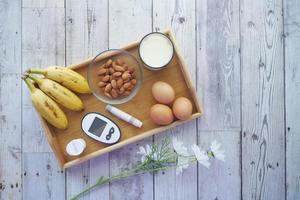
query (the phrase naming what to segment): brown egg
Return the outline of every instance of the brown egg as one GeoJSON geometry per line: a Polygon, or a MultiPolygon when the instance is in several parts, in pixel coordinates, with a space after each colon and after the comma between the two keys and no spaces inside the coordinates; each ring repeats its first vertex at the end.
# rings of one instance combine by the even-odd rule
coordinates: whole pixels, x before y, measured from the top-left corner
{"type": "Polygon", "coordinates": [[[173,88],[167,83],[165,82],[159,81],[155,83],[154,83],[152,87],[152,93],[154,98],[160,103],[164,104],[168,104],[172,103],[175,97],[175,93],[173,88]]]}
{"type": "Polygon", "coordinates": [[[161,104],[156,104],[152,106],[150,110],[150,117],[155,124],[160,125],[166,125],[172,123],[174,118],[173,115],[172,111],[168,106],[161,104]]]}
{"type": "Polygon", "coordinates": [[[175,116],[177,118],[181,120],[185,120],[189,118],[192,114],[192,104],[189,99],[188,99],[184,97],[180,97],[176,99],[173,105],[172,109],[175,116]]]}

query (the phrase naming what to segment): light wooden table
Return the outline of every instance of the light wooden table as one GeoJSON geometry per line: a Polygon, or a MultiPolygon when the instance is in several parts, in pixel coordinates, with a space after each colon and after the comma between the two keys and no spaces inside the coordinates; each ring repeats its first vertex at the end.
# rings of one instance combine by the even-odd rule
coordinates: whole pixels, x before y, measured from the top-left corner
{"type": "Polygon", "coordinates": [[[206,146],[214,139],[221,141],[226,152],[226,163],[215,162],[208,171],[202,166],[192,166],[180,176],[176,176],[174,170],[137,176],[98,189],[81,199],[112,199],[162,200],[223,199],[234,200],[238,199],[293,200],[300,199],[300,56],[300,0],[294,0],[153,0],[64,0],[0,0],[0,174],[0,199],[51,199],[56,200],[67,199],[96,181],[99,176],[113,174],[119,171],[121,167],[126,167],[136,160],[136,151],[140,145],[159,142],[163,137],[173,135],[179,137],[186,143],[197,143],[206,146]],[[150,32],[163,29],[170,26],[175,33],[190,70],[199,95],[204,105],[205,115],[200,119],[174,129],[164,134],[150,138],[64,171],[60,170],[42,130],[36,114],[31,104],[27,87],[21,82],[20,74],[30,66],[43,67],[54,64],[61,65],[68,65],[92,56],[105,49],[118,47],[137,39],[150,32]]]}

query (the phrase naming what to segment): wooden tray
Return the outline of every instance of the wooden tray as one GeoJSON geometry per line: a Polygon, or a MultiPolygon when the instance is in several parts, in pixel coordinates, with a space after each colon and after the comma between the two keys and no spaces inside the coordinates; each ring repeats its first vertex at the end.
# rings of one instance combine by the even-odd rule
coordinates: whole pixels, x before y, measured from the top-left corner
{"type": "MultiPolygon", "coordinates": [[[[96,157],[100,155],[114,150],[129,144],[171,128],[198,117],[202,114],[202,108],[198,100],[195,89],[192,84],[191,79],[186,66],[176,44],[175,39],[170,30],[163,32],[174,42],[175,52],[173,59],[166,69],[158,71],[150,71],[143,67],[144,77],[144,81],[141,88],[136,96],[129,102],[116,106],[141,120],[143,124],[142,128],[137,128],[117,118],[105,110],[106,104],[98,100],[92,95],[79,95],[85,104],[85,110],[81,112],[75,112],[67,110],[64,110],[69,120],[69,128],[65,130],[56,129],[41,118],[43,127],[45,131],[48,140],[62,168],[67,168],[96,157]],[[151,94],[151,88],[154,82],[159,81],[160,80],[165,81],[172,85],[175,91],[176,97],[184,96],[190,99],[193,105],[193,115],[187,121],[175,121],[171,124],[167,126],[158,126],[153,123],[149,117],[149,112],[150,108],[155,102],[155,101],[151,94]],[[81,129],[81,119],[87,112],[99,112],[113,120],[117,123],[121,130],[122,134],[120,141],[113,145],[106,145],[98,142],[88,137],[81,129]],[[66,152],[65,148],[68,142],[77,138],[83,138],[88,145],[82,155],[75,157],[69,156],[66,152]]],[[[81,63],[69,66],[68,67],[78,72],[86,77],[87,69],[92,59],[89,59],[81,63]]],[[[138,55],[138,47],[139,41],[138,41],[122,48],[132,53],[139,61],[141,64],[141,61],[138,55]]],[[[106,60],[108,58],[102,58],[106,60]]]]}

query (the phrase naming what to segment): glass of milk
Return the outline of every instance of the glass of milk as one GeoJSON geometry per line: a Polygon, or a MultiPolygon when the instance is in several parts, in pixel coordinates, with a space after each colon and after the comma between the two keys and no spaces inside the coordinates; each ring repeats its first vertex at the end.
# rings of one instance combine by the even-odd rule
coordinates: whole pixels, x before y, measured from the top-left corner
{"type": "Polygon", "coordinates": [[[139,45],[139,55],[145,66],[147,68],[151,70],[158,70],[162,69],[168,65],[171,61],[173,57],[174,53],[174,47],[172,42],[167,36],[162,33],[158,32],[154,32],[148,34],[144,36],[139,45]]]}

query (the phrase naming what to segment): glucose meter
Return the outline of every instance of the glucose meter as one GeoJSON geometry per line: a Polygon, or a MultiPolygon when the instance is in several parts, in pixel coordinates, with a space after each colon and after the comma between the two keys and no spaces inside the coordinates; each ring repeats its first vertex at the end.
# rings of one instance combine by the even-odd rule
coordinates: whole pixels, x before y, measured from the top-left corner
{"type": "Polygon", "coordinates": [[[119,141],[121,134],[119,127],[111,120],[108,118],[104,116],[99,113],[87,113],[83,118],[81,123],[82,129],[88,136],[100,142],[107,144],[113,144],[119,141]]]}

